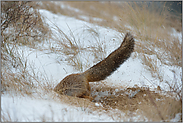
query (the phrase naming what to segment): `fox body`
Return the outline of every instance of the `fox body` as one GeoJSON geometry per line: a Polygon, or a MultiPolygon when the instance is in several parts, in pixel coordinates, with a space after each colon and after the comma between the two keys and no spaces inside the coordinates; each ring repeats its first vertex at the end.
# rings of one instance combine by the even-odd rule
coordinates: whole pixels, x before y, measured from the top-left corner
{"type": "Polygon", "coordinates": [[[116,69],[120,67],[120,65],[126,61],[130,56],[134,49],[134,44],[135,46],[133,35],[132,37],[131,33],[127,33],[125,36],[123,41],[119,48],[118,48],[114,51],[106,58],[90,68],[84,72],[83,73],[73,74],[66,76],[54,89],[54,91],[58,92],[58,93],[67,95],[72,96],[87,98],[91,97],[90,96],[90,89],[89,82],[96,82],[104,79],[112,74],[116,69]]]}

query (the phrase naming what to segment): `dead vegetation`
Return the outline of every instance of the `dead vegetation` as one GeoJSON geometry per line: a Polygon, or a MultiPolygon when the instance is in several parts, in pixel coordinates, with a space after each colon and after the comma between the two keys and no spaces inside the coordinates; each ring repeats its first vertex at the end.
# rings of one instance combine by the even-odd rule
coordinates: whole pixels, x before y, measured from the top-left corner
{"type": "Polygon", "coordinates": [[[36,48],[38,43],[43,42],[49,33],[49,29],[45,23],[44,23],[43,19],[38,11],[39,10],[33,9],[36,7],[36,3],[32,2],[23,1],[7,2],[3,1],[2,3],[1,1],[1,23],[1,34],[2,38],[1,47],[1,86],[2,84],[1,92],[8,91],[22,92],[26,94],[31,94],[31,90],[34,86],[33,81],[34,79],[35,81],[37,76],[32,76],[30,73],[30,69],[28,63],[27,65],[27,60],[23,55],[23,51],[19,51],[19,46],[27,46],[32,48],[36,48]]]}
{"type": "MultiPolygon", "coordinates": [[[[26,59],[18,52],[17,44],[24,45],[35,48],[38,42],[42,42],[46,37],[50,36],[49,28],[45,24],[40,14],[35,8],[43,8],[53,12],[54,13],[58,13],[69,16],[102,26],[111,28],[123,33],[133,30],[135,37],[138,41],[136,44],[135,51],[140,54],[143,54],[140,57],[154,76],[158,76],[161,81],[162,77],[158,73],[158,66],[151,56],[151,55],[155,55],[162,64],[181,67],[182,61],[181,46],[182,42],[180,42],[178,38],[171,35],[171,27],[175,27],[175,29],[181,31],[182,23],[178,20],[172,20],[170,21],[168,12],[165,8],[162,13],[151,11],[153,12],[148,11],[147,6],[139,7],[136,2],[132,4],[125,2],[120,3],[112,2],[62,2],[65,7],[61,6],[59,2],[55,3],[55,2],[46,1],[39,5],[39,7],[33,2],[1,2],[2,6],[1,10],[2,14],[1,33],[2,38],[1,49],[2,50],[1,55],[1,86],[2,84],[1,92],[5,92],[14,90],[16,92],[20,92],[23,94],[32,95],[32,89],[37,88],[32,81],[40,81],[35,74],[31,75],[28,70],[26,59]],[[12,67],[19,72],[14,73],[12,67]],[[129,26],[133,27],[134,29],[127,27],[129,26]]],[[[170,85],[171,89],[170,96],[173,92],[179,96],[179,100],[161,94],[154,91],[150,91],[146,88],[135,87],[133,88],[127,88],[116,92],[114,88],[105,86],[101,87],[93,86],[93,98],[95,98],[94,102],[101,103],[103,107],[100,110],[111,110],[109,108],[118,109],[124,112],[136,112],[145,116],[152,121],[168,121],[173,118],[174,118],[177,113],[182,113],[182,99],[180,85],[173,84],[175,85],[170,85]],[[97,97],[96,93],[101,93],[107,91],[109,95],[96,98],[97,97]],[[131,99],[128,94],[128,92],[133,93],[138,91],[131,99]]],[[[84,67],[88,67],[88,64],[83,64],[79,56],[80,51],[89,52],[94,54],[96,60],[99,60],[105,57],[105,49],[101,45],[99,40],[98,46],[83,48],[79,43],[79,41],[74,39],[74,35],[70,36],[66,35],[63,31],[57,28],[60,37],[55,37],[55,41],[58,41],[59,49],[50,49],[52,52],[64,54],[71,65],[78,71],[83,71],[84,67]]],[[[67,99],[63,102],[69,103],[72,105],[79,105],[83,108],[92,108],[95,110],[99,110],[94,103],[84,99],[80,99],[73,97],[69,97],[61,95],[62,99],[67,99]]],[[[51,91],[49,83],[48,85],[42,85],[45,90],[51,91]]],[[[91,33],[96,31],[90,28],[91,33]]]]}
{"type": "Polygon", "coordinates": [[[52,35],[52,39],[54,40],[57,45],[56,47],[53,47],[47,50],[52,50],[50,51],[60,55],[62,58],[61,59],[60,57],[61,61],[65,61],[75,69],[78,71],[82,72],[87,69],[90,65],[89,62],[86,61],[89,59],[84,59],[85,61],[85,63],[81,57],[84,54],[89,53],[87,54],[92,54],[94,57],[94,61],[92,62],[97,62],[105,58],[106,53],[105,50],[105,44],[102,43],[97,35],[97,31],[94,29],[90,27],[86,27],[82,29],[81,29],[84,35],[84,32],[91,32],[87,35],[95,39],[96,42],[94,46],[85,46],[84,48],[84,42],[81,42],[82,39],[78,38],[76,38],[76,34],[70,30],[69,31],[70,35],[67,34],[63,31],[56,25],[54,23],[54,31],[55,29],[57,33],[55,33],[52,35]],[[64,56],[64,58],[63,58],[62,56],[64,56]]]}
{"type": "MultiPolygon", "coordinates": [[[[162,64],[166,65],[177,66],[181,67],[182,59],[181,46],[182,42],[176,36],[172,36],[171,33],[173,33],[172,26],[178,30],[182,29],[181,15],[180,14],[175,17],[174,15],[170,14],[166,6],[166,2],[162,3],[162,8],[157,8],[155,3],[150,4],[149,6],[147,2],[97,2],[93,1],[81,2],[45,2],[41,2],[40,8],[46,9],[55,13],[59,13],[64,15],[69,16],[102,26],[111,28],[120,32],[125,33],[129,31],[133,32],[135,39],[137,40],[135,48],[135,52],[142,55],[136,56],[141,59],[151,72],[153,76],[159,74],[158,72],[160,68],[154,61],[151,55],[155,55],[162,64]],[[170,18],[177,18],[174,20],[170,18]]],[[[162,78],[159,75],[158,78],[162,78]]],[[[73,60],[76,61],[78,60],[73,60]]]]}

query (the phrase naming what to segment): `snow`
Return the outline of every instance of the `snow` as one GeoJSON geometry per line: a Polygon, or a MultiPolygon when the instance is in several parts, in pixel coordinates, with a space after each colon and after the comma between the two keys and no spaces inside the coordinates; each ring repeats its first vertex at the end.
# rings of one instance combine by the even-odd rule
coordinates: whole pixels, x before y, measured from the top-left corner
{"type": "Polygon", "coordinates": [[[110,122],[114,121],[113,119],[107,116],[105,115],[107,114],[98,115],[94,113],[96,112],[87,111],[83,111],[83,109],[72,106],[64,105],[66,104],[61,104],[57,102],[49,100],[38,99],[34,99],[29,97],[23,98],[25,97],[15,96],[14,97],[6,96],[2,95],[1,100],[1,106],[2,108],[1,113],[2,113],[8,118],[10,115],[12,120],[12,121],[19,122],[33,122],[31,121],[38,122],[46,121],[49,122],[53,121],[56,122],[80,122],[85,121],[94,122],[99,121],[110,122]]]}
{"type": "MultiPolygon", "coordinates": [[[[113,119],[105,114],[99,115],[97,113],[90,113],[74,106],[70,106],[53,101],[49,100],[41,99],[34,99],[29,97],[13,96],[13,97],[6,94],[1,95],[1,114],[4,113],[7,118],[10,115],[12,121],[19,121],[24,122],[31,121],[38,122],[46,120],[47,121],[65,121],[63,122],[72,121],[76,122],[79,121],[87,121],[91,122],[100,121],[106,122],[117,121],[113,119]]],[[[121,42],[124,35],[114,30],[98,26],[84,21],[78,20],[74,18],[52,13],[46,10],[40,10],[40,13],[47,18],[46,21],[50,27],[54,27],[54,23],[67,34],[73,33],[74,37],[81,42],[77,42],[79,46],[85,47],[92,46],[101,45],[106,51],[102,59],[108,55],[119,46],[121,42]],[[95,33],[90,33],[88,29],[94,29],[95,33]]],[[[161,81],[156,77],[152,77],[151,73],[146,68],[146,67],[138,57],[133,57],[134,53],[132,53],[132,56],[113,73],[113,74],[106,79],[107,85],[114,86],[133,87],[137,85],[141,87],[149,87],[152,89],[156,89],[158,85],[165,90],[169,90],[169,87],[166,83],[166,81],[174,83],[176,77],[177,84],[181,86],[182,68],[175,66],[169,66],[159,63],[159,73],[163,77],[163,81],[161,81]]],[[[48,53],[48,51],[41,51],[34,49],[29,48],[25,46],[21,46],[18,51],[22,52],[22,57],[28,60],[29,66],[34,67],[34,72],[40,75],[44,78],[46,77],[48,82],[54,86],[66,76],[72,73],[81,72],[76,70],[65,61],[58,62],[60,57],[65,57],[63,56],[58,56],[61,54],[48,53]]],[[[94,61],[92,56],[90,52],[82,52],[79,56],[84,64],[87,63],[90,67],[94,65],[100,61],[94,61]]],[[[102,106],[100,103],[95,103],[95,106],[99,107],[102,106]]],[[[59,35],[56,30],[52,28],[53,33],[59,35]]],[[[174,34],[174,36],[182,37],[182,35],[178,34],[174,34]]],[[[103,91],[104,95],[109,94],[103,91]]],[[[88,67],[84,67],[84,70],[88,69],[88,67]]],[[[174,121],[179,118],[176,118],[171,120],[174,121]]],[[[133,118],[139,119],[139,116],[133,118]]],[[[52,47],[56,46],[54,43],[52,47]]],[[[152,58],[156,59],[153,55],[152,58]]],[[[42,81],[43,84],[46,81],[42,81]]],[[[177,114],[176,117],[180,117],[177,114]]]]}
{"type": "Polygon", "coordinates": [[[45,54],[48,52],[43,51],[39,51],[34,49],[28,50],[27,46],[21,49],[24,50],[24,54],[27,54],[26,59],[28,59],[30,64],[30,66],[34,66],[35,71],[33,72],[38,73],[40,73],[44,75],[42,76],[48,78],[49,81],[53,83],[54,82],[58,83],[58,81],[60,81],[67,73],[63,70],[66,69],[67,69],[67,72],[70,73],[74,71],[73,68],[72,68],[63,62],[62,62],[61,66],[56,60],[57,56],[56,54],[45,54]]]}
{"type": "Polygon", "coordinates": [[[183,114],[179,113],[177,114],[176,114],[175,118],[171,119],[170,122],[178,122],[177,118],[178,119],[181,119],[181,115],[183,114]]]}
{"type": "Polygon", "coordinates": [[[178,37],[180,45],[182,42],[182,33],[181,32],[177,32],[174,28],[172,28],[172,32],[169,34],[175,37],[178,37]]]}
{"type": "MultiPolygon", "coordinates": [[[[152,77],[151,73],[148,71],[142,63],[140,59],[136,58],[132,58],[134,53],[132,53],[132,57],[128,59],[125,63],[121,65],[122,66],[110,76],[106,79],[109,83],[106,84],[110,84],[113,86],[118,86],[116,85],[133,87],[134,85],[143,86],[147,86],[155,88],[159,85],[162,89],[167,90],[169,90],[168,86],[165,82],[165,81],[172,82],[174,81],[174,73],[172,72],[172,68],[177,74],[176,75],[178,79],[178,83],[181,83],[181,74],[182,72],[180,67],[177,67],[162,65],[159,63],[160,74],[162,74],[164,82],[163,83],[157,78],[152,77]],[[143,79],[146,78],[148,79],[143,79]]],[[[49,15],[49,18],[55,18],[51,21],[61,28],[68,34],[70,29],[72,30],[74,35],[76,39],[80,39],[80,45],[82,45],[82,47],[85,47],[93,45],[97,45],[96,39],[90,35],[91,34],[85,31],[88,27],[95,29],[98,34],[102,45],[103,44],[106,45],[105,50],[106,48],[106,53],[105,57],[117,48],[120,44],[122,40],[120,39],[119,35],[121,35],[120,33],[114,30],[105,28],[79,20],[76,20],[75,18],[63,16],[64,15],[56,15],[52,14],[48,11],[45,11],[42,13],[42,9],[40,12],[44,15],[47,16],[49,15]]],[[[80,54],[80,56],[85,63],[84,59],[85,60],[89,58],[86,56],[91,56],[91,54],[82,53],[84,54],[80,54]]],[[[92,60],[90,61],[86,61],[90,66],[90,67],[96,64],[98,62],[93,62],[92,60]]],[[[151,55],[150,58],[157,59],[156,56],[151,55]]],[[[59,72],[56,73],[60,74],[59,72]]],[[[161,61],[156,61],[159,62],[161,61]]]]}
{"type": "Polygon", "coordinates": [[[88,21],[92,20],[100,22],[105,21],[103,19],[94,17],[90,17],[82,15],[80,15],[79,18],[84,19],[82,20],[88,21]]]}

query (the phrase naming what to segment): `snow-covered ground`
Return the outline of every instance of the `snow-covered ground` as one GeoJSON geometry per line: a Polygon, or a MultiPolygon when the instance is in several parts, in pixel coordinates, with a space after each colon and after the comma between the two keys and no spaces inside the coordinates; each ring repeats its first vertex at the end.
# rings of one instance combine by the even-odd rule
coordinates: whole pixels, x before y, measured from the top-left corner
{"type": "Polygon", "coordinates": [[[27,97],[16,96],[12,97],[13,96],[2,95],[1,100],[2,101],[1,103],[2,107],[1,114],[3,109],[4,114],[3,115],[7,117],[11,116],[12,121],[21,122],[40,122],[45,121],[50,122],[52,121],[57,122],[61,122],[63,121],[68,122],[91,121],[89,122],[104,121],[104,122],[111,121],[115,121],[111,118],[104,114],[100,115],[95,115],[97,114],[96,112],[92,112],[89,110],[83,111],[83,109],[81,108],[76,107],[72,106],[69,106],[65,104],[61,104],[57,102],[49,100],[38,99],[27,97]]]}
{"type": "MultiPolygon", "coordinates": [[[[90,111],[83,110],[80,108],[63,104],[53,101],[50,99],[36,99],[28,97],[15,96],[11,96],[7,94],[3,94],[1,97],[1,113],[8,118],[9,116],[12,121],[19,121],[23,122],[30,121],[70,121],[99,121],[118,121],[110,117],[104,113],[99,115],[97,112],[93,113],[90,111]]],[[[71,30],[74,35],[75,39],[77,39],[79,45],[83,47],[94,46],[99,44],[104,45],[105,53],[103,57],[105,57],[118,47],[123,39],[125,34],[121,34],[114,30],[98,26],[84,21],[78,20],[74,18],[56,14],[50,12],[45,10],[39,10],[42,16],[46,17],[46,21],[50,27],[54,27],[54,24],[58,26],[66,34],[70,35],[71,30]],[[91,33],[90,29],[94,29],[96,33],[91,33]]],[[[182,71],[181,67],[173,66],[169,66],[159,63],[159,67],[160,69],[159,73],[163,78],[162,82],[157,78],[152,77],[151,73],[149,72],[138,57],[133,57],[134,52],[131,57],[118,69],[110,76],[106,79],[107,85],[113,86],[117,86],[132,87],[136,85],[145,87],[147,86],[154,90],[158,86],[165,90],[169,90],[169,86],[165,81],[174,82],[175,77],[178,85],[182,85],[181,83],[182,71]]],[[[18,49],[21,51],[25,59],[27,59],[29,64],[33,67],[36,73],[41,73],[42,77],[46,77],[48,81],[53,87],[59,82],[66,76],[72,73],[76,73],[81,71],[75,70],[72,66],[68,65],[66,61],[58,62],[62,56],[54,53],[47,53],[50,51],[41,51],[23,46],[18,49]]],[[[82,52],[79,56],[82,60],[82,64],[87,64],[91,67],[99,61],[93,61],[94,57],[88,52],[82,52]]],[[[182,35],[176,32],[173,36],[179,36],[180,40],[182,39],[182,35]]],[[[57,46],[52,40],[52,46],[57,46]]],[[[53,29],[53,33],[57,34],[56,30],[53,29]]],[[[89,68],[84,67],[84,71],[89,68]]],[[[152,59],[154,57],[156,60],[156,57],[152,55],[152,59]]],[[[45,43],[44,46],[48,44],[45,43]]],[[[42,81],[43,83],[46,81],[42,81]]],[[[137,42],[139,41],[135,40],[137,42]]]]}

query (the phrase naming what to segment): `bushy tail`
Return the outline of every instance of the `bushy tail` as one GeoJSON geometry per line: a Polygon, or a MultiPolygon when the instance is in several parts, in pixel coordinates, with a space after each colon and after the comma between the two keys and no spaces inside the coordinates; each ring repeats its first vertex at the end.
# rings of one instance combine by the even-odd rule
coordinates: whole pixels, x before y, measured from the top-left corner
{"type": "Polygon", "coordinates": [[[103,80],[108,76],[112,74],[117,68],[129,58],[134,49],[134,40],[133,36],[129,33],[127,33],[120,47],[114,51],[106,58],[92,67],[88,69],[88,70],[83,73],[86,78],[87,78],[88,82],[91,82],[103,80]]]}

